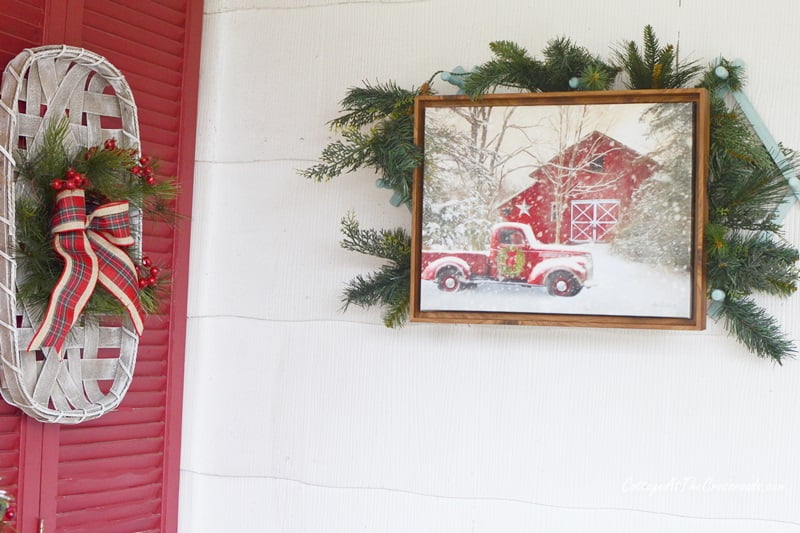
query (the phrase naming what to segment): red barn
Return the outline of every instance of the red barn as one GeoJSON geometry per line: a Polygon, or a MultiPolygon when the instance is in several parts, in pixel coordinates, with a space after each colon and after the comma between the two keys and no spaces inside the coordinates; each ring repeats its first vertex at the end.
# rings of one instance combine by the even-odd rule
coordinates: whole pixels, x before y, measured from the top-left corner
{"type": "Polygon", "coordinates": [[[657,167],[656,162],[603,133],[593,131],[530,174],[532,184],[499,206],[500,214],[508,221],[529,224],[540,241],[547,243],[607,242],[613,238],[613,229],[620,221],[629,205],[634,192],[642,182],[651,176],[657,167]]]}

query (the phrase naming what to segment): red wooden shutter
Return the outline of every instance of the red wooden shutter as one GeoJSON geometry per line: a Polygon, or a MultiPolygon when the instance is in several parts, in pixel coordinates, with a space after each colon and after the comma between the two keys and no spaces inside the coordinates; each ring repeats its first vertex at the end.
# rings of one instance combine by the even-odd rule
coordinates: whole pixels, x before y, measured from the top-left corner
{"type": "Polygon", "coordinates": [[[23,49],[41,44],[43,35],[44,8],[45,0],[4,0],[0,9],[0,54],[0,70],[23,49]]]}
{"type": "Polygon", "coordinates": [[[139,111],[143,152],[161,159],[161,175],[178,177],[181,192],[176,209],[187,217],[176,226],[150,222],[145,224],[144,253],[171,273],[171,296],[159,316],[149,318],[140,345],[134,379],[119,409],[100,418],[77,426],[41,426],[5,406],[0,406],[0,473],[14,490],[18,482],[26,484],[25,501],[20,504],[20,533],[35,533],[43,519],[44,531],[110,533],[172,531],[177,529],[177,494],[179,471],[180,429],[187,290],[189,222],[191,204],[202,0],[11,0],[11,13],[24,19],[25,25],[0,24],[0,52],[4,64],[25,47],[64,43],[83,47],[103,55],[125,74],[134,94],[139,111]],[[29,426],[27,439],[34,445],[19,449],[29,426]],[[18,34],[6,35],[8,27],[19,28],[18,34]]]}

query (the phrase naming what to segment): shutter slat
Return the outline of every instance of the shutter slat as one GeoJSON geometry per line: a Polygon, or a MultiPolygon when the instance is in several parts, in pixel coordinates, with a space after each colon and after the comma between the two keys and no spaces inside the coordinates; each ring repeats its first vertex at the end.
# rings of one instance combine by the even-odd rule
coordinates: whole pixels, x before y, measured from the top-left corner
{"type": "Polygon", "coordinates": [[[135,21],[137,26],[152,28],[154,23],[183,29],[186,19],[185,15],[186,1],[172,2],[161,0],[115,0],[113,4],[105,0],[84,0],[87,11],[94,13],[102,13],[122,20],[135,21]],[[142,14],[146,14],[147,23],[143,21],[142,14]]]}
{"type": "Polygon", "coordinates": [[[66,479],[71,477],[82,476],[86,476],[93,472],[102,474],[105,476],[112,472],[142,470],[150,468],[160,468],[163,457],[163,453],[158,453],[129,456],[106,457],[79,461],[65,461],[62,459],[59,464],[59,472],[60,476],[66,479]]]}
{"type": "Polygon", "coordinates": [[[4,0],[2,10],[4,16],[12,17],[38,28],[41,33],[42,19],[44,13],[43,0],[32,0],[28,1],[22,0],[4,0]]]}
{"type": "Polygon", "coordinates": [[[139,501],[157,501],[161,487],[161,483],[154,483],[135,487],[91,492],[66,496],[59,498],[59,506],[65,515],[79,511],[91,511],[100,512],[105,508],[122,504],[126,504],[132,500],[139,501]],[[94,505],[93,509],[87,509],[85,500],[87,496],[91,496],[94,505]]]}
{"type": "Polygon", "coordinates": [[[162,442],[160,434],[155,437],[145,438],[128,438],[116,440],[111,439],[101,442],[94,442],[89,445],[85,443],[69,445],[61,444],[61,455],[68,454],[70,458],[69,462],[73,464],[95,460],[119,457],[134,457],[142,455],[154,455],[160,453],[162,442]]]}
{"type": "Polygon", "coordinates": [[[163,433],[163,424],[159,422],[153,422],[149,423],[130,424],[114,426],[91,428],[85,428],[80,435],[73,435],[67,432],[61,436],[61,446],[69,445],[84,444],[85,442],[100,441],[113,441],[120,432],[124,432],[126,438],[122,440],[153,438],[160,437],[163,433]]]}
{"type": "MultiPolygon", "coordinates": [[[[156,469],[119,472],[104,476],[96,475],[81,476],[73,479],[59,481],[58,493],[63,497],[80,494],[89,494],[106,490],[122,490],[126,488],[159,484],[161,480],[161,473],[156,469]]],[[[91,505],[91,502],[85,502],[84,505],[91,505]]]]}
{"type": "Polygon", "coordinates": [[[59,533],[86,533],[88,530],[92,533],[113,533],[132,532],[141,533],[152,532],[156,533],[160,532],[160,518],[157,516],[142,516],[127,520],[119,520],[108,522],[100,521],[96,521],[90,524],[91,529],[87,529],[88,521],[96,517],[88,513],[87,516],[83,517],[84,522],[80,522],[74,526],[59,528],[59,533]]]}

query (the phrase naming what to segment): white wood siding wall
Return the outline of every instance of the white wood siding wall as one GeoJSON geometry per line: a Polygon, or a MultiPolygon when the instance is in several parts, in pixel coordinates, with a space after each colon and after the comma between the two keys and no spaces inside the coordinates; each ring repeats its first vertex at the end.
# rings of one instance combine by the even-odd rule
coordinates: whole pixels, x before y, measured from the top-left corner
{"type": "MultiPolygon", "coordinates": [[[[747,92],[776,139],[800,149],[800,71],[797,66],[799,3],[782,1],[680,0],[595,2],[572,0],[430,0],[426,1],[206,0],[194,216],[182,473],[180,530],[184,533],[231,532],[601,532],[800,532],[800,363],[791,360],[781,368],[748,353],[713,323],[701,333],[650,331],[435,325],[412,325],[397,331],[385,329],[375,311],[339,312],[342,283],[380,263],[340,249],[339,219],[352,208],[366,227],[409,226],[410,214],[387,204],[391,192],[374,188],[371,170],[320,185],[302,179],[294,170],[310,165],[333,136],[326,128],[347,88],[367,80],[419,86],[436,70],[478,64],[489,58],[488,41],[509,38],[537,55],[550,38],[564,34],[604,56],[622,39],[640,39],[642,27],[650,22],[664,42],[680,40],[680,56],[708,60],[720,54],[747,62],[747,92]]],[[[763,299],[794,339],[800,339],[800,296],[785,300],[763,299]]],[[[800,212],[796,206],[785,224],[788,240],[800,245],[800,212]]],[[[453,92],[439,80],[439,91],[453,92]]]]}

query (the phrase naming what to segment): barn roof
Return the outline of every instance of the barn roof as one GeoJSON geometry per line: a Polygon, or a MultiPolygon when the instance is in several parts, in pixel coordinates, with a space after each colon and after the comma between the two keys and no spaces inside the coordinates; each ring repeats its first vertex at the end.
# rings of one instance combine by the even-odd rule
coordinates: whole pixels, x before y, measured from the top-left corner
{"type": "Polygon", "coordinates": [[[580,139],[579,141],[566,148],[561,152],[556,153],[544,164],[527,174],[523,173],[518,174],[511,179],[507,179],[501,190],[500,200],[497,204],[498,208],[503,206],[528,189],[535,183],[533,176],[543,167],[557,162],[562,155],[578,149],[585,144],[590,143],[602,138],[608,139],[612,143],[624,147],[631,152],[638,158],[648,158],[629,146],[608,135],[597,130],[593,130],[580,139]]]}

